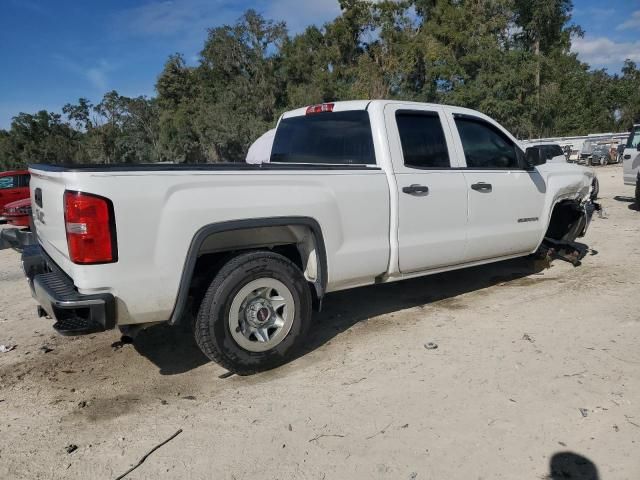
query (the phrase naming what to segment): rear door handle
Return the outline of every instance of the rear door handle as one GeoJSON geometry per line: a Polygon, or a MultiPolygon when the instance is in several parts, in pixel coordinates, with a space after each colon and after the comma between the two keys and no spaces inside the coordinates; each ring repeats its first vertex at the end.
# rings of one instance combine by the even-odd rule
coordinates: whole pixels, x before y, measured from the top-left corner
{"type": "Polygon", "coordinates": [[[471,189],[482,192],[491,192],[492,190],[492,185],[488,183],[484,182],[479,182],[471,185],[471,189]]]}
{"type": "Polygon", "coordinates": [[[631,159],[631,155],[630,155],[626,154],[628,155],[624,155],[624,159],[631,159]]]}
{"type": "Polygon", "coordinates": [[[405,193],[416,196],[424,196],[428,194],[429,190],[428,186],[416,184],[411,184],[413,185],[403,187],[402,190],[405,193]]]}

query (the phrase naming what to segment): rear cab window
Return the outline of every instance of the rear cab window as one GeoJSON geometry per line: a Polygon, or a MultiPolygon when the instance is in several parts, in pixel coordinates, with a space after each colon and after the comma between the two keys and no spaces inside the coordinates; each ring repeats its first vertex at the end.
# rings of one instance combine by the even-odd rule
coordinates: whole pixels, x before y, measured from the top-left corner
{"type": "Polygon", "coordinates": [[[368,112],[363,110],[315,113],[299,116],[284,118],[279,123],[272,148],[270,162],[275,163],[331,164],[340,165],[375,165],[376,162],[370,120],[368,112]]]}
{"type": "Polygon", "coordinates": [[[24,188],[29,186],[29,182],[30,176],[27,174],[20,174],[18,175],[9,175],[0,177],[0,190],[6,189],[19,188],[24,188]]]}
{"type": "Polygon", "coordinates": [[[0,177],[0,190],[14,188],[14,177],[10,176],[6,176],[4,177],[0,177]]]}
{"type": "Polygon", "coordinates": [[[468,115],[454,114],[455,123],[460,136],[468,169],[522,169],[521,152],[514,142],[510,139],[498,128],[482,119],[468,115]]]}

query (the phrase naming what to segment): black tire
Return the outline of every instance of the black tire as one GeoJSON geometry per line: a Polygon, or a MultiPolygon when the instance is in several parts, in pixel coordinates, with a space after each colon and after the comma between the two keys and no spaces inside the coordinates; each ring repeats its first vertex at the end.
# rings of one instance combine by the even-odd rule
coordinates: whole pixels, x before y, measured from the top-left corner
{"type": "Polygon", "coordinates": [[[640,178],[638,178],[636,183],[635,196],[635,201],[636,205],[640,210],[640,178]]]}
{"type": "Polygon", "coordinates": [[[197,344],[205,355],[231,372],[241,375],[248,375],[280,366],[290,360],[302,343],[309,329],[312,315],[311,311],[312,301],[309,287],[300,269],[292,262],[284,256],[270,252],[259,251],[241,254],[228,261],[220,270],[211,283],[201,303],[194,327],[194,333],[197,344]],[[295,304],[295,312],[291,329],[283,340],[272,349],[261,352],[253,352],[241,347],[232,336],[229,325],[229,312],[234,298],[242,288],[250,282],[261,278],[272,278],[281,282],[289,289],[295,304]]]}

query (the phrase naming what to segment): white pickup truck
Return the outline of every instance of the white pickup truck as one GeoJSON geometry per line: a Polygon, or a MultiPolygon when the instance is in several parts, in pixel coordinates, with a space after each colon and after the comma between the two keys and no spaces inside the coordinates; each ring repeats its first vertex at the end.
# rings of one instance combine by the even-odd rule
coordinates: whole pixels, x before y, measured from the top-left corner
{"type": "Polygon", "coordinates": [[[319,308],[326,293],[355,287],[393,281],[533,254],[546,241],[572,241],[584,234],[594,209],[590,196],[593,173],[587,168],[564,163],[545,164],[535,150],[524,153],[515,138],[491,118],[473,110],[441,105],[379,100],[340,102],[312,106],[284,113],[278,122],[270,164],[31,166],[31,192],[37,245],[24,248],[23,265],[42,315],[55,318],[55,329],[64,334],[81,334],[120,327],[128,335],[155,323],[193,321],[195,339],[205,354],[233,372],[245,374],[277,366],[288,359],[312,326],[312,308],[319,308]]]}
{"type": "Polygon", "coordinates": [[[623,153],[623,180],[625,185],[635,185],[635,197],[636,205],[640,207],[640,124],[635,124],[628,138],[626,146],[623,153]]]}

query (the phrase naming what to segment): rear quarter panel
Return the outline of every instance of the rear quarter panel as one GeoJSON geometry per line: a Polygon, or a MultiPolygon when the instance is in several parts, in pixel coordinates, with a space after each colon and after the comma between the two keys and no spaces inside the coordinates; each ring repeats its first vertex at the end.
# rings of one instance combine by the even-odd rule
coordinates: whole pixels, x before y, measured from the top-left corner
{"type": "Polygon", "coordinates": [[[118,298],[118,323],[138,323],[168,320],[174,306],[187,252],[194,236],[203,226],[224,221],[291,216],[303,216],[315,219],[322,229],[327,255],[328,277],[327,292],[373,281],[374,277],[386,271],[389,258],[389,194],[386,176],[381,169],[364,170],[225,172],[198,171],[136,172],[68,172],[48,182],[45,202],[56,202],[55,215],[61,219],[64,188],[92,193],[109,198],[113,201],[118,241],[118,263],[89,266],[76,265],[68,261],[64,229],[44,227],[42,244],[55,261],[71,276],[81,293],[108,290],[118,298]]]}

